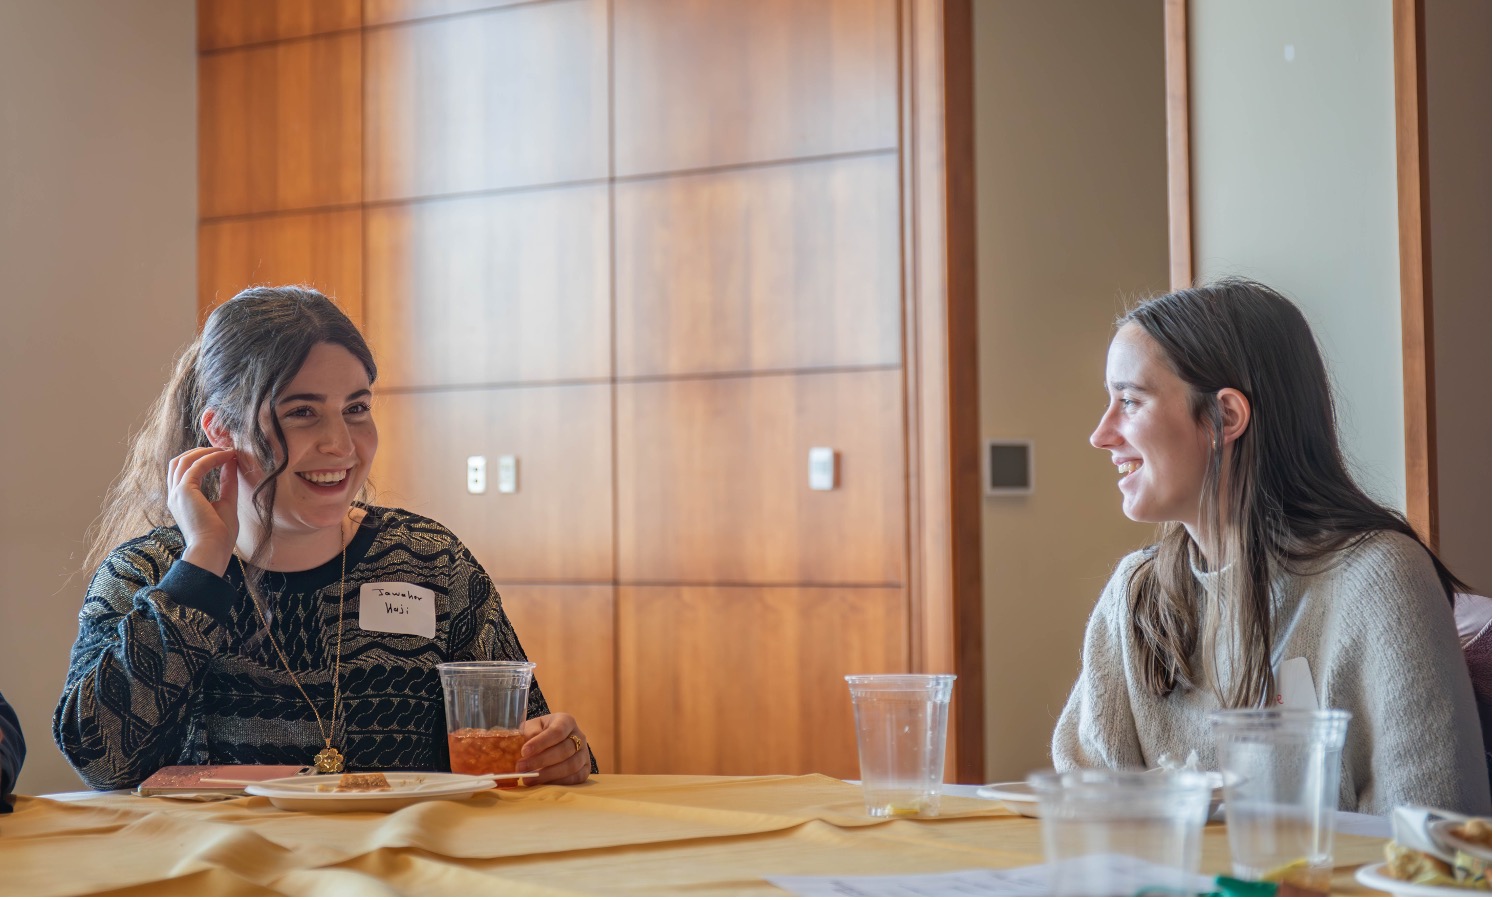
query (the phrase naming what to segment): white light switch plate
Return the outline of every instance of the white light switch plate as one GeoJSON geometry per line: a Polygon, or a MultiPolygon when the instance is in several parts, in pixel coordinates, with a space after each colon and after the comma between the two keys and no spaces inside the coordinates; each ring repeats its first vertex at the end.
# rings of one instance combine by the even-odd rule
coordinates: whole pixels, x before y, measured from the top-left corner
{"type": "Polygon", "coordinates": [[[467,460],[467,489],[470,494],[483,494],[486,490],[486,459],[482,456],[469,456],[467,460]]]}
{"type": "Polygon", "coordinates": [[[517,457],[510,455],[504,455],[497,458],[497,483],[499,492],[511,494],[517,492],[517,457]]]}
{"type": "Polygon", "coordinates": [[[809,487],[813,490],[829,491],[836,487],[837,476],[836,453],[832,448],[822,447],[810,448],[808,465],[809,487]]]}

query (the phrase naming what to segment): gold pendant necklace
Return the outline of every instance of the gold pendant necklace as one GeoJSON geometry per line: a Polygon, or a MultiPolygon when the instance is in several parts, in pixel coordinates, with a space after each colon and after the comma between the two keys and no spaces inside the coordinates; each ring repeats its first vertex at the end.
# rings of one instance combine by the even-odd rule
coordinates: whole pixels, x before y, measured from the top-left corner
{"type": "MultiPolygon", "coordinates": [[[[265,613],[260,609],[259,602],[252,588],[242,558],[235,553],[253,606],[272,645],[276,651],[293,683],[311,708],[318,726],[319,732],[324,737],[324,749],[315,754],[312,761],[318,774],[332,774],[341,772],[344,767],[344,756],[332,745],[340,706],[340,690],[339,686],[346,588],[346,566],[347,546],[346,542],[342,547],[339,589],[339,624],[335,666],[333,676],[333,694],[329,725],[325,727],[316,706],[311,700],[272,633],[265,613]]],[[[340,540],[343,532],[340,525],[340,540]]]]}

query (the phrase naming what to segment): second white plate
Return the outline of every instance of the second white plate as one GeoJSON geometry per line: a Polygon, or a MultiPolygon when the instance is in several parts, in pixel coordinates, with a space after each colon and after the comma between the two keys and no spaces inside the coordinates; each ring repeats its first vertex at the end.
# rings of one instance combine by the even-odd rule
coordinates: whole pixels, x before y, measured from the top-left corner
{"type": "Polygon", "coordinates": [[[1484,891],[1413,883],[1392,877],[1383,870],[1383,863],[1370,863],[1355,871],[1355,878],[1362,885],[1397,896],[1462,898],[1471,897],[1490,897],[1490,891],[1484,891]]]}

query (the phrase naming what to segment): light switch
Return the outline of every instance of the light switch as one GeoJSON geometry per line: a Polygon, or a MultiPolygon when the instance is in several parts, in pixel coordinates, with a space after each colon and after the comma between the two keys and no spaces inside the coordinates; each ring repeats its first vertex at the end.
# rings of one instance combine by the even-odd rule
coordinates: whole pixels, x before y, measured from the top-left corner
{"type": "Polygon", "coordinates": [[[837,464],[836,453],[832,448],[824,447],[815,447],[810,449],[808,470],[809,478],[809,487],[813,490],[829,491],[836,487],[837,477],[837,464]]]}
{"type": "Polygon", "coordinates": [[[469,456],[467,460],[467,489],[470,494],[483,494],[486,490],[486,460],[484,456],[469,456]]]}
{"type": "Polygon", "coordinates": [[[513,455],[504,455],[497,458],[497,474],[498,492],[511,494],[517,492],[518,470],[517,457],[513,455]]]}

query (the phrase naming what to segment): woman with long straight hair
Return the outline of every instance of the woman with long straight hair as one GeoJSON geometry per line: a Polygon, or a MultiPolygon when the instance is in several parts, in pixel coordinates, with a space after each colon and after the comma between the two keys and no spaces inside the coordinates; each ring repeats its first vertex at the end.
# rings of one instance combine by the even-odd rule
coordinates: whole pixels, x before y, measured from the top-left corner
{"type": "MultiPolygon", "coordinates": [[[[96,570],[85,597],[64,691],[54,717],[54,738],[83,780],[97,790],[135,786],[161,766],[176,764],[311,764],[320,769],[446,769],[448,762],[443,694],[435,664],[463,660],[526,660],[494,585],[468,549],[442,525],[410,512],[368,504],[364,490],[378,444],[372,387],[378,372],[368,346],[349,318],[322,294],[305,287],[254,287],[218,307],[183,355],[140,435],[95,527],[89,565],[96,570]],[[374,583],[405,598],[406,617],[379,616],[378,604],[362,609],[361,588],[374,583]]],[[[574,717],[551,710],[533,680],[518,771],[538,770],[538,782],[578,783],[597,769],[574,717]]]]}
{"type": "Polygon", "coordinates": [[[1134,521],[1161,523],[1157,543],[1122,559],[1091,616],[1083,645],[1082,670],[1053,734],[1052,755],[1058,769],[1150,767],[1191,758],[1212,769],[1215,752],[1208,716],[1217,709],[1285,705],[1350,710],[1339,795],[1340,808],[1381,814],[1405,802],[1488,813],[1490,788],[1473,688],[1463,662],[1451,608],[1458,582],[1399,515],[1369,498],[1351,478],[1338,444],[1329,379],[1313,334],[1296,306],[1263,284],[1229,279],[1147,300],[1121,318],[1105,364],[1108,405],[1090,441],[1117,465],[1123,512],[1134,521]]]}

